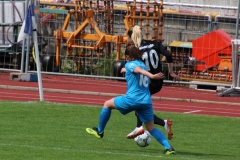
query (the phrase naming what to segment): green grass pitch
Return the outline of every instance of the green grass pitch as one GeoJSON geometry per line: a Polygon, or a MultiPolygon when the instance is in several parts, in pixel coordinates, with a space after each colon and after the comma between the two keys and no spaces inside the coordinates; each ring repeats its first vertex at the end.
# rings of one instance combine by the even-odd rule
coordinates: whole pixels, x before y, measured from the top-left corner
{"type": "MultiPolygon", "coordinates": [[[[129,140],[124,137],[135,128],[136,120],[134,113],[131,113],[125,116],[121,115],[117,110],[113,110],[110,120],[105,130],[105,134],[103,139],[98,139],[93,136],[86,133],[85,128],[98,125],[99,114],[101,110],[101,106],[72,105],[73,104],[58,104],[43,102],[18,102],[0,101],[0,159],[3,160],[93,160],[158,160],[172,160],[240,160],[240,119],[227,117],[210,116],[187,114],[182,114],[163,112],[156,112],[154,113],[163,118],[171,118],[173,121],[173,126],[174,138],[169,142],[176,149],[176,154],[168,156],[163,155],[164,148],[153,138],[151,143],[148,147],[142,148],[137,146],[133,140],[129,140]]],[[[158,126],[157,127],[166,135],[165,131],[162,127],[158,126]]]]}

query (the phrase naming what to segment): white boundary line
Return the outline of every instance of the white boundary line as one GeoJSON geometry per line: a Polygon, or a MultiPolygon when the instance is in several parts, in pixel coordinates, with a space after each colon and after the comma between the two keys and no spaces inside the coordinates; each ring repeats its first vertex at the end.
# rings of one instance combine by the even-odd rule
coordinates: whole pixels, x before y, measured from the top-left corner
{"type": "Polygon", "coordinates": [[[194,111],[184,112],[184,114],[194,113],[199,112],[201,112],[201,110],[200,110],[192,110],[194,111]]]}
{"type": "MultiPolygon", "coordinates": [[[[82,152],[86,153],[103,154],[119,155],[132,156],[138,156],[150,158],[158,158],[171,159],[175,159],[192,160],[213,160],[211,159],[198,159],[191,157],[179,156],[175,157],[175,155],[171,156],[167,156],[155,155],[157,156],[146,154],[140,154],[142,153],[134,154],[128,153],[116,151],[117,152],[110,151],[106,151],[92,150],[80,149],[82,148],[77,149],[73,149],[57,147],[48,147],[40,146],[28,145],[14,144],[4,143],[0,143],[0,146],[6,146],[21,147],[30,148],[41,149],[45,149],[50,150],[48,149],[55,150],[65,151],[82,152]]],[[[160,151],[159,154],[161,154],[160,151]]]]}
{"type": "Polygon", "coordinates": [[[14,144],[0,143],[1,146],[8,146],[19,147],[32,148],[39,149],[43,149],[50,150],[48,149],[55,150],[65,151],[82,152],[87,153],[104,154],[109,154],[118,155],[135,156],[151,157],[160,158],[164,156],[158,155],[157,156],[146,154],[134,154],[121,152],[117,151],[118,152],[108,151],[102,151],[90,150],[86,150],[85,148],[85,150],[81,148],[77,149],[73,149],[57,147],[48,147],[40,146],[28,145],[14,144]]]}

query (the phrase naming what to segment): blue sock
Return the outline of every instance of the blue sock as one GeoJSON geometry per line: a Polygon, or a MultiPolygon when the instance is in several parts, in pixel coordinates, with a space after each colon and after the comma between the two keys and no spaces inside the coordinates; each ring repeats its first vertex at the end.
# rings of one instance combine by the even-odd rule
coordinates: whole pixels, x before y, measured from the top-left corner
{"type": "Polygon", "coordinates": [[[167,140],[162,132],[156,128],[154,128],[150,133],[157,141],[163,145],[165,149],[169,149],[170,148],[170,144],[168,142],[168,140],[167,140]]]}
{"type": "Polygon", "coordinates": [[[105,107],[103,107],[101,112],[100,115],[98,128],[98,132],[101,133],[103,132],[108,121],[111,115],[111,109],[109,109],[105,107]]]}

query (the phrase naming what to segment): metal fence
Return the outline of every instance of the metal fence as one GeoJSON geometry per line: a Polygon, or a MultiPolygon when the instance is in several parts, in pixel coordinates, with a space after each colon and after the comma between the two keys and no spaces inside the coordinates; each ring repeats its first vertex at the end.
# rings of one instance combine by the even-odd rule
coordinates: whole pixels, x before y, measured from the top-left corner
{"type": "MultiPolygon", "coordinates": [[[[163,14],[164,20],[162,29],[163,42],[173,54],[175,61],[175,71],[183,77],[183,83],[188,82],[194,83],[203,82],[207,84],[227,85],[231,84],[231,70],[222,70],[217,73],[217,68],[221,62],[216,62],[214,66],[207,68],[207,70],[195,70],[193,66],[189,64],[189,58],[196,49],[193,44],[195,40],[199,39],[215,30],[223,29],[226,34],[234,38],[236,33],[237,1],[233,0],[223,1],[212,1],[212,3],[203,0],[193,1],[172,1],[165,0],[163,4],[164,5],[163,14]],[[226,76],[225,78],[213,78],[217,75],[226,76]]],[[[71,9],[75,10],[74,1],[63,1],[63,3],[56,1],[39,0],[35,2],[35,12],[38,28],[38,36],[41,65],[41,69],[43,73],[98,77],[122,79],[114,75],[114,67],[116,60],[116,44],[112,42],[97,50],[86,49],[83,53],[83,49],[71,49],[71,55],[67,55],[67,38],[62,38],[60,42],[61,43],[59,64],[56,68],[56,41],[57,37],[55,32],[63,27],[68,14],[71,9]]],[[[21,58],[22,52],[28,55],[24,61],[27,66],[24,70],[26,72],[35,72],[36,68],[33,45],[31,40],[23,46],[21,42],[17,44],[16,40],[29,3],[28,0],[20,1],[0,1],[0,38],[0,70],[21,70],[22,62],[21,58]]],[[[94,14],[94,19],[100,31],[109,34],[126,36],[126,27],[123,21],[126,11],[126,4],[130,1],[118,0],[105,0],[93,4],[94,14]],[[98,12],[98,6],[103,7],[108,3],[109,7],[114,6],[111,14],[113,27],[106,26],[110,23],[111,18],[106,18],[106,12],[98,12]]],[[[69,19],[69,23],[66,31],[73,33],[77,30],[76,22],[83,23],[85,19],[77,18],[73,16],[69,19]]],[[[85,41],[80,38],[74,40],[75,43],[91,46],[92,41],[85,41]]],[[[79,9],[79,16],[89,9],[88,5],[89,1],[83,1],[87,4],[82,8],[79,9]]],[[[220,53],[214,42],[209,42],[208,50],[218,50],[220,53]]],[[[97,33],[90,25],[84,29],[93,34],[97,33]]],[[[143,31],[148,27],[147,23],[143,19],[142,23],[143,31]]],[[[120,59],[122,58],[126,46],[122,45],[120,59]]],[[[153,30],[150,25],[150,36],[153,30]]],[[[231,62],[225,64],[229,67],[231,62]]],[[[171,80],[167,75],[166,80],[171,80]]],[[[151,19],[150,24],[155,23],[151,19]]],[[[198,44],[197,49],[201,50],[198,44]]],[[[136,1],[137,5],[141,1],[136,1]]],[[[151,0],[150,3],[156,2],[151,0]]],[[[215,36],[214,40],[218,40],[215,36]]],[[[227,61],[230,59],[223,59],[227,61]]],[[[158,3],[162,1],[156,1],[158,3]]]]}

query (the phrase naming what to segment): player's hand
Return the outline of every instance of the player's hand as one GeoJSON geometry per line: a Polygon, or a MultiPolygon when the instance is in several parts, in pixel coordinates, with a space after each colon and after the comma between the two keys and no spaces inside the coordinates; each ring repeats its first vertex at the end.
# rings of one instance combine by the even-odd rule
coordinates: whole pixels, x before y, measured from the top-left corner
{"type": "Polygon", "coordinates": [[[156,74],[154,74],[152,79],[163,79],[164,78],[164,74],[160,72],[156,74]]]}
{"type": "Polygon", "coordinates": [[[180,76],[176,74],[173,72],[169,74],[171,75],[169,76],[173,77],[173,80],[176,81],[180,81],[180,76]]]}
{"type": "Polygon", "coordinates": [[[123,67],[120,72],[123,73],[127,72],[126,71],[125,67],[124,69],[123,67]]]}

